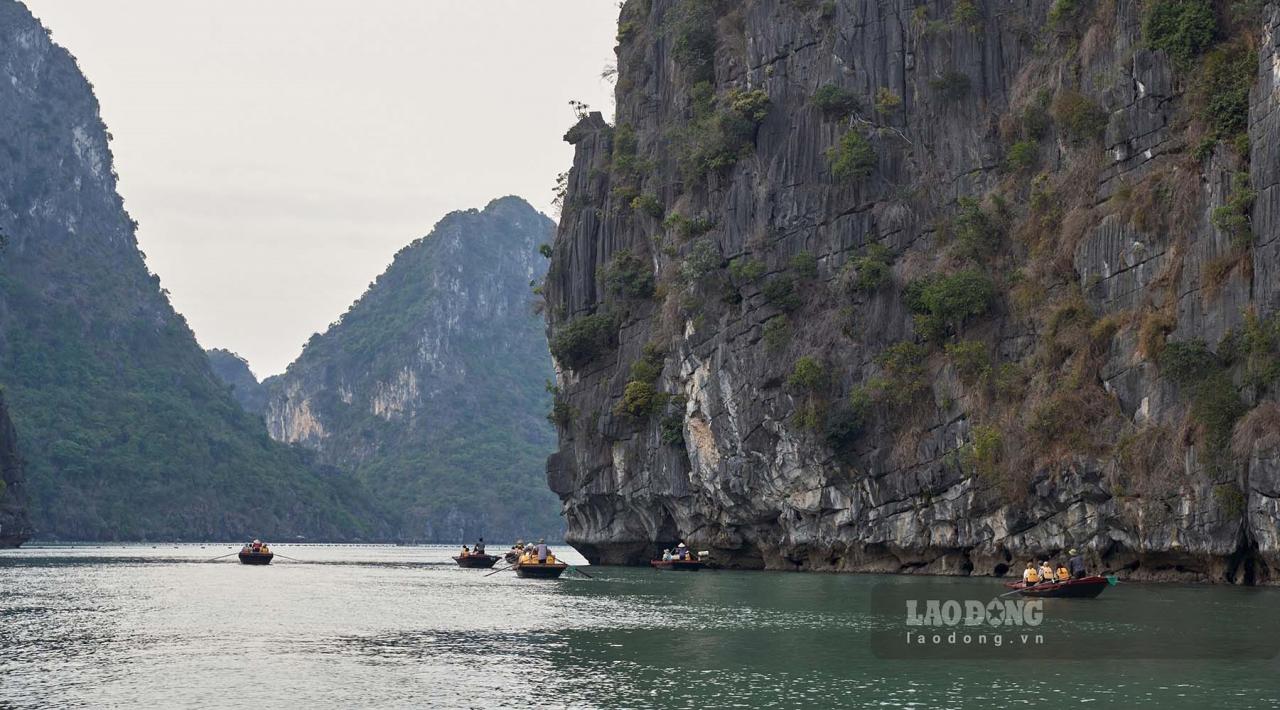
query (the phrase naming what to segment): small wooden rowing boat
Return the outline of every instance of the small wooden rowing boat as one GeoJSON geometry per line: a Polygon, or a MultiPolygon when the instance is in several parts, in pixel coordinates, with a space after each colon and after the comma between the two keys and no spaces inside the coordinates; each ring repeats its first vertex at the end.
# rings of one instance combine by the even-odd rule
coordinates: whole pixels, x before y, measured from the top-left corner
{"type": "Polygon", "coordinates": [[[518,577],[524,578],[545,579],[557,579],[568,568],[567,564],[561,562],[549,563],[527,562],[517,562],[513,567],[518,577]]]}
{"type": "Polygon", "coordinates": [[[469,553],[464,555],[454,556],[453,558],[459,567],[468,568],[481,568],[486,569],[491,568],[495,565],[499,558],[499,556],[484,554],[469,553]]]}
{"type": "Polygon", "coordinates": [[[678,571],[697,571],[705,567],[705,563],[697,559],[687,559],[683,560],[675,559],[670,560],[652,560],[650,563],[653,568],[678,571]]]}
{"type": "Polygon", "coordinates": [[[252,565],[266,565],[270,564],[274,556],[269,550],[255,551],[247,549],[242,549],[238,554],[239,561],[243,564],[252,565]]]}
{"type": "Polygon", "coordinates": [[[1061,582],[1048,582],[1029,585],[1022,581],[1005,583],[1005,587],[1018,591],[1025,596],[1048,598],[1096,598],[1111,582],[1107,577],[1099,576],[1092,576],[1078,579],[1073,579],[1061,582]]]}

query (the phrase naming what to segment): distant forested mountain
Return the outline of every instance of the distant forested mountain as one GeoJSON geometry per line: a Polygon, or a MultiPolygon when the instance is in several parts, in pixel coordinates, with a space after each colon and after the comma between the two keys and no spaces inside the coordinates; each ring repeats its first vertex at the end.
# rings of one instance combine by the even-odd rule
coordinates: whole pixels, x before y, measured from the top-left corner
{"type": "Polygon", "coordinates": [[[271,441],[260,419],[243,411],[214,373],[183,318],[170,305],[157,276],[149,272],[135,241],[135,227],[118,194],[109,141],[92,88],[67,51],[51,42],[48,33],[20,2],[1,0],[0,5],[0,229],[9,242],[0,260],[0,382],[6,389],[27,469],[34,524],[40,535],[84,539],[279,537],[298,535],[340,539],[386,535],[378,514],[354,482],[335,472],[315,473],[305,453],[271,441]]]}
{"type": "Polygon", "coordinates": [[[457,540],[483,534],[491,538],[560,535],[558,504],[544,482],[544,457],[554,448],[554,430],[546,418],[552,401],[545,385],[553,373],[543,325],[531,308],[530,282],[543,278],[547,263],[538,248],[550,240],[554,223],[518,197],[495,199],[485,209],[454,212],[440,221],[429,235],[410,244],[345,315],[324,334],[314,336],[285,374],[268,380],[267,424],[273,438],[315,450],[322,462],[353,473],[386,508],[400,538],[424,540],[457,540]]]}
{"type": "Polygon", "coordinates": [[[232,395],[246,411],[261,417],[265,409],[267,400],[267,392],[252,372],[247,361],[235,353],[228,350],[215,348],[207,351],[210,364],[216,376],[229,387],[232,395]]]}

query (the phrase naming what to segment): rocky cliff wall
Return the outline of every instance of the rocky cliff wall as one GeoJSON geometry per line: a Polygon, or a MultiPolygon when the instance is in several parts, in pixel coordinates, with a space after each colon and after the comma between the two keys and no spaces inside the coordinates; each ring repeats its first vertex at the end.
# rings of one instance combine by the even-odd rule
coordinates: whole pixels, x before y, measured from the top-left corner
{"type": "Polygon", "coordinates": [[[731,567],[1001,575],[1028,560],[1082,547],[1102,569],[1124,569],[1131,578],[1270,583],[1280,580],[1278,355],[1280,351],[1280,229],[1277,16],[1275,5],[1108,2],[941,2],[628,0],[620,14],[616,124],[587,115],[565,136],[576,148],[546,287],[549,333],[559,372],[560,450],[548,460],[548,482],[563,500],[569,539],[593,561],[635,564],[682,537],[731,567]]]}

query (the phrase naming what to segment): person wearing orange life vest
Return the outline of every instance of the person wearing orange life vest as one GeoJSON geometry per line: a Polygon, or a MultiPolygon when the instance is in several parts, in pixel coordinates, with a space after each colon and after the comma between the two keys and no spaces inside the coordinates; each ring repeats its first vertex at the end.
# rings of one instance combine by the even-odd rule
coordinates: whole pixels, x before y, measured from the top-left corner
{"type": "Polygon", "coordinates": [[[1023,573],[1023,581],[1026,586],[1031,586],[1040,583],[1040,577],[1034,562],[1028,562],[1023,573]]]}
{"type": "Polygon", "coordinates": [[[1048,560],[1042,560],[1038,570],[1038,574],[1041,580],[1045,582],[1052,582],[1054,579],[1054,568],[1050,565],[1048,560]]]}
{"type": "Polygon", "coordinates": [[[1056,580],[1059,582],[1065,582],[1071,579],[1070,573],[1066,567],[1059,562],[1056,571],[1056,580]]]}

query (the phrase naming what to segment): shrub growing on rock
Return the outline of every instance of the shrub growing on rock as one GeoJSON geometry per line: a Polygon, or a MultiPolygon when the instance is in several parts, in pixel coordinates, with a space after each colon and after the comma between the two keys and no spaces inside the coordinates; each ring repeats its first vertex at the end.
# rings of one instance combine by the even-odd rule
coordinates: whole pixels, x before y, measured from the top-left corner
{"type": "Polygon", "coordinates": [[[807,251],[802,251],[791,258],[790,263],[790,267],[795,274],[802,279],[814,279],[817,275],[817,261],[813,254],[807,251]]]}
{"type": "Polygon", "coordinates": [[[719,249],[714,240],[708,237],[703,237],[694,242],[684,260],[681,269],[682,276],[689,282],[695,282],[720,268],[722,260],[719,249]]]}
{"type": "Polygon", "coordinates": [[[851,404],[832,408],[827,415],[823,432],[826,445],[836,454],[837,458],[846,461],[850,460],[857,441],[866,428],[867,409],[851,404]]]}
{"type": "Polygon", "coordinates": [[[901,107],[902,99],[897,93],[887,87],[881,87],[876,90],[874,107],[879,114],[889,115],[901,107]]]}
{"type": "Polygon", "coordinates": [[[977,31],[981,26],[981,14],[976,4],[970,0],[961,0],[955,6],[953,11],[952,18],[953,22],[958,26],[968,29],[970,31],[977,31]]]}
{"type": "Polygon", "coordinates": [[[697,179],[728,168],[749,152],[754,144],[756,130],[767,115],[770,102],[767,93],[759,89],[747,91],[732,89],[720,100],[718,109],[709,95],[695,101],[695,118],[679,136],[680,147],[680,170],[688,178],[697,179]]]}
{"type": "Polygon", "coordinates": [[[989,277],[974,268],[950,275],[929,277],[909,283],[905,294],[908,306],[915,315],[916,328],[924,336],[931,339],[939,339],[959,330],[967,321],[987,313],[995,299],[995,287],[989,277]]]}
{"type": "Polygon", "coordinates": [[[800,391],[812,393],[820,390],[827,384],[827,376],[825,368],[820,360],[812,356],[802,356],[796,362],[788,378],[788,383],[791,387],[800,391]]]}
{"type": "Polygon", "coordinates": [[[1049,11],[1048,18],[1049,24],[1052,29],[1059,31],[1069,29],[1070,23],[1075,19],[1079,9],[1079,5],[1078,0],[1055,0],[1049,11]]]}
{"type": "Polygon", "coordinates": [[[550,349],[556,360],[564,366],[574,370],[580,369],[614,346],[617,326],[616,320],[611,313],[598,313],[593,315],[581,316],[563,327],[551,338],[550,349]]]}
{"type": "Polygon", "coordinates": [[[702,217],[691,218],[679,213],[674,212],[667,215],[663,222],[664,227],[674,231],[682,240],[686,240],[703,235],[714,227],[714,222],[709,219],[702,217]]]}
{"type": "Polygon", "coordinates": [[[992,369],[991,357],[986,344],[979,341],[963,341],[955,343],[950,343],[945,346],[945,352],[952,362],[962,382],[969,385],[976,384],[985,380],[991,375],[992,369]]]}
{"type": "Polygon", "coordinates": [[[888,348],[877,357],[876,361],[884,371],[885,377],[872,382],[869,387],[879,398],[898,406],[904,406],[910,404],[928,389],[925,366],[927,351],[923,345],[909,341],[902,341],[888,348]]]}
{"type": "Polygon", "coordinates": [[[840,283],[844,290],[851,294],[873,292],[887,284],[891,276],[893,256],[892,252],[882,244],[874,243],[867,248],[866,253],[850,260],[841,271],[840,283]]]}
{"type": "Polygon", "coordinates": [[[1176,63],[1185,67],[1211,45],[1216,33],[1217,25],[1212,4],[1206,0],[1158,0],[1150,6],[1142,28],[1147,44],[1154,49],[1164,50],[1176,63]]]}
{"type": "Polygon", "coordinates": [[[1078,143],[1100,138],[1106,129],[1108,118],[1106,111],[1095,102],[1077,91],[1064,91],[1053,104],[1054,117],[1065,134],[1072,140],[1078,143]]]}
{"type": "Polygon", "coordinates": [[[826,155],[832,175],[836,179],[842,181],[856,181],[870,176],[877,163],[877,157],[874,149],[866,137],[856,130],[851,130],[842,136],[837,144],[827,150],[826,155]]]}
{"type": "Polygon", "coordinates": [[[1216,354],[1212,352],[1202,340],[1178,341],[1165,344],[1159,356],[1159,363],[1162,373],[1178,384],[1185,386],[1202,380],[1218,370],[1221,364],[1216,354]]]}
{"type": "Polygon", "coordinates": [[[971,441],[965,449],[965,455],[966,463],[977,473],[984,478],[991,479],[999,478],[999,466],[1002,455],[1003,439],[999,430],[991,426],[980,425],[973,427],[971,441]]]}
{"type": "Polygon", "coordinates": [[[740,257],[733,260],[730,265],[730,274],[737,281],[743,283],[748,283],[753,282],[762,277],[766,270],[766,266],[762,261],[748,257],[740,257]]]}
{"type": "Polygon", "coordinates": [[[664,211],[663,206],[656,196],[649,194],[640,194],[633,199],[630,206],[632,211],[646,214],[656,219],[661,218],[664,211]]]}
{"type": "Polygon", "coordinates": [[[771,350],[781,350],[788,342],[790,338],[790,327],[788,319],[785,315],[779,315],[767,321],[762,328],[762,336],[767,348],[771,350]]]}
{"type": "Polygon", "coordinates": [[[859,110],[860,106],[856,93],[850,90],[831,84],[827,84],[818,88],[810,99],[813,106],[828,120],[838,120],[846,117],[859,110]]]}
{"type": "Polygon", "coordinates": [[[1200,105],[1199,114],[1209,127],[1211,137],[1217,139],[1227,139],[1244,132],[1248,122],[1249,96],[1258,68],[1257,53],[1244,42],[1235,42],[1215,49],[1207,55],[1195,80],[1195,94],[1200,105]]]}
{"type": "Polygon", "coordinates": [[[618,413],[640,418],[646,417],[662,409],[666,404],[666,395],[660,393],[652,383],[634,380],[627,383],[624,389],[624,393],[615,410],[618,413]]]}
{"type": "Polygon", "coordinates": [[[677,65],[681,67],[690,83],[714,80],[714,59],[716,43],[716,12],[711,1],[703,0],[690,0],[674,5],[667,22],[667,29],[672,38],[672,56],[677,65]]]}
{"type": "Polygon", "coordinates": [[[632,298],[648,298],[654,293],[654,278],[650,264],[626,250],[617,252],[603,272],[602,281],[607,291],[616,295],[632,298]]]}
{"type": "Polygon", "coordinates": [[[1231,237],[1233,245],[1238,249],[1248,248],[1253,241],[1250,219],[1250,211],[1257,194],[1250,186],[1248,173],[1240,172],[1233,177],[1233,190],[1225,205],[1215,208],[1212,214],[1212,223],[1231,237]]]}
{"type": "Polygon", "coordinates": [[[961,197],[958,201],[958,214],[953,222],[957,251],[961,256],[977,260],[984,259],[992,254],[999,242],[1000,230],[994,219],[983,210],[978,200],[972,197],[961,197]]]}
{"type": "Polygon", "coordinates": [[[799,308],[802,303],[800,296],[797,292],[794,281],[790,276],[776,276],[765,283],[762,292],[767,302],[777,308],[784,311],[791,311],[799,308]]]}
{"type": "Polygon", "coordinates": [[[1039,161],[1038,144],[1032,140],[1024,140],[1014,143],[1008,150],[1005,157],[1005,169],[1011,173],[1021,173],[1033,169],[1039,161]]]}

